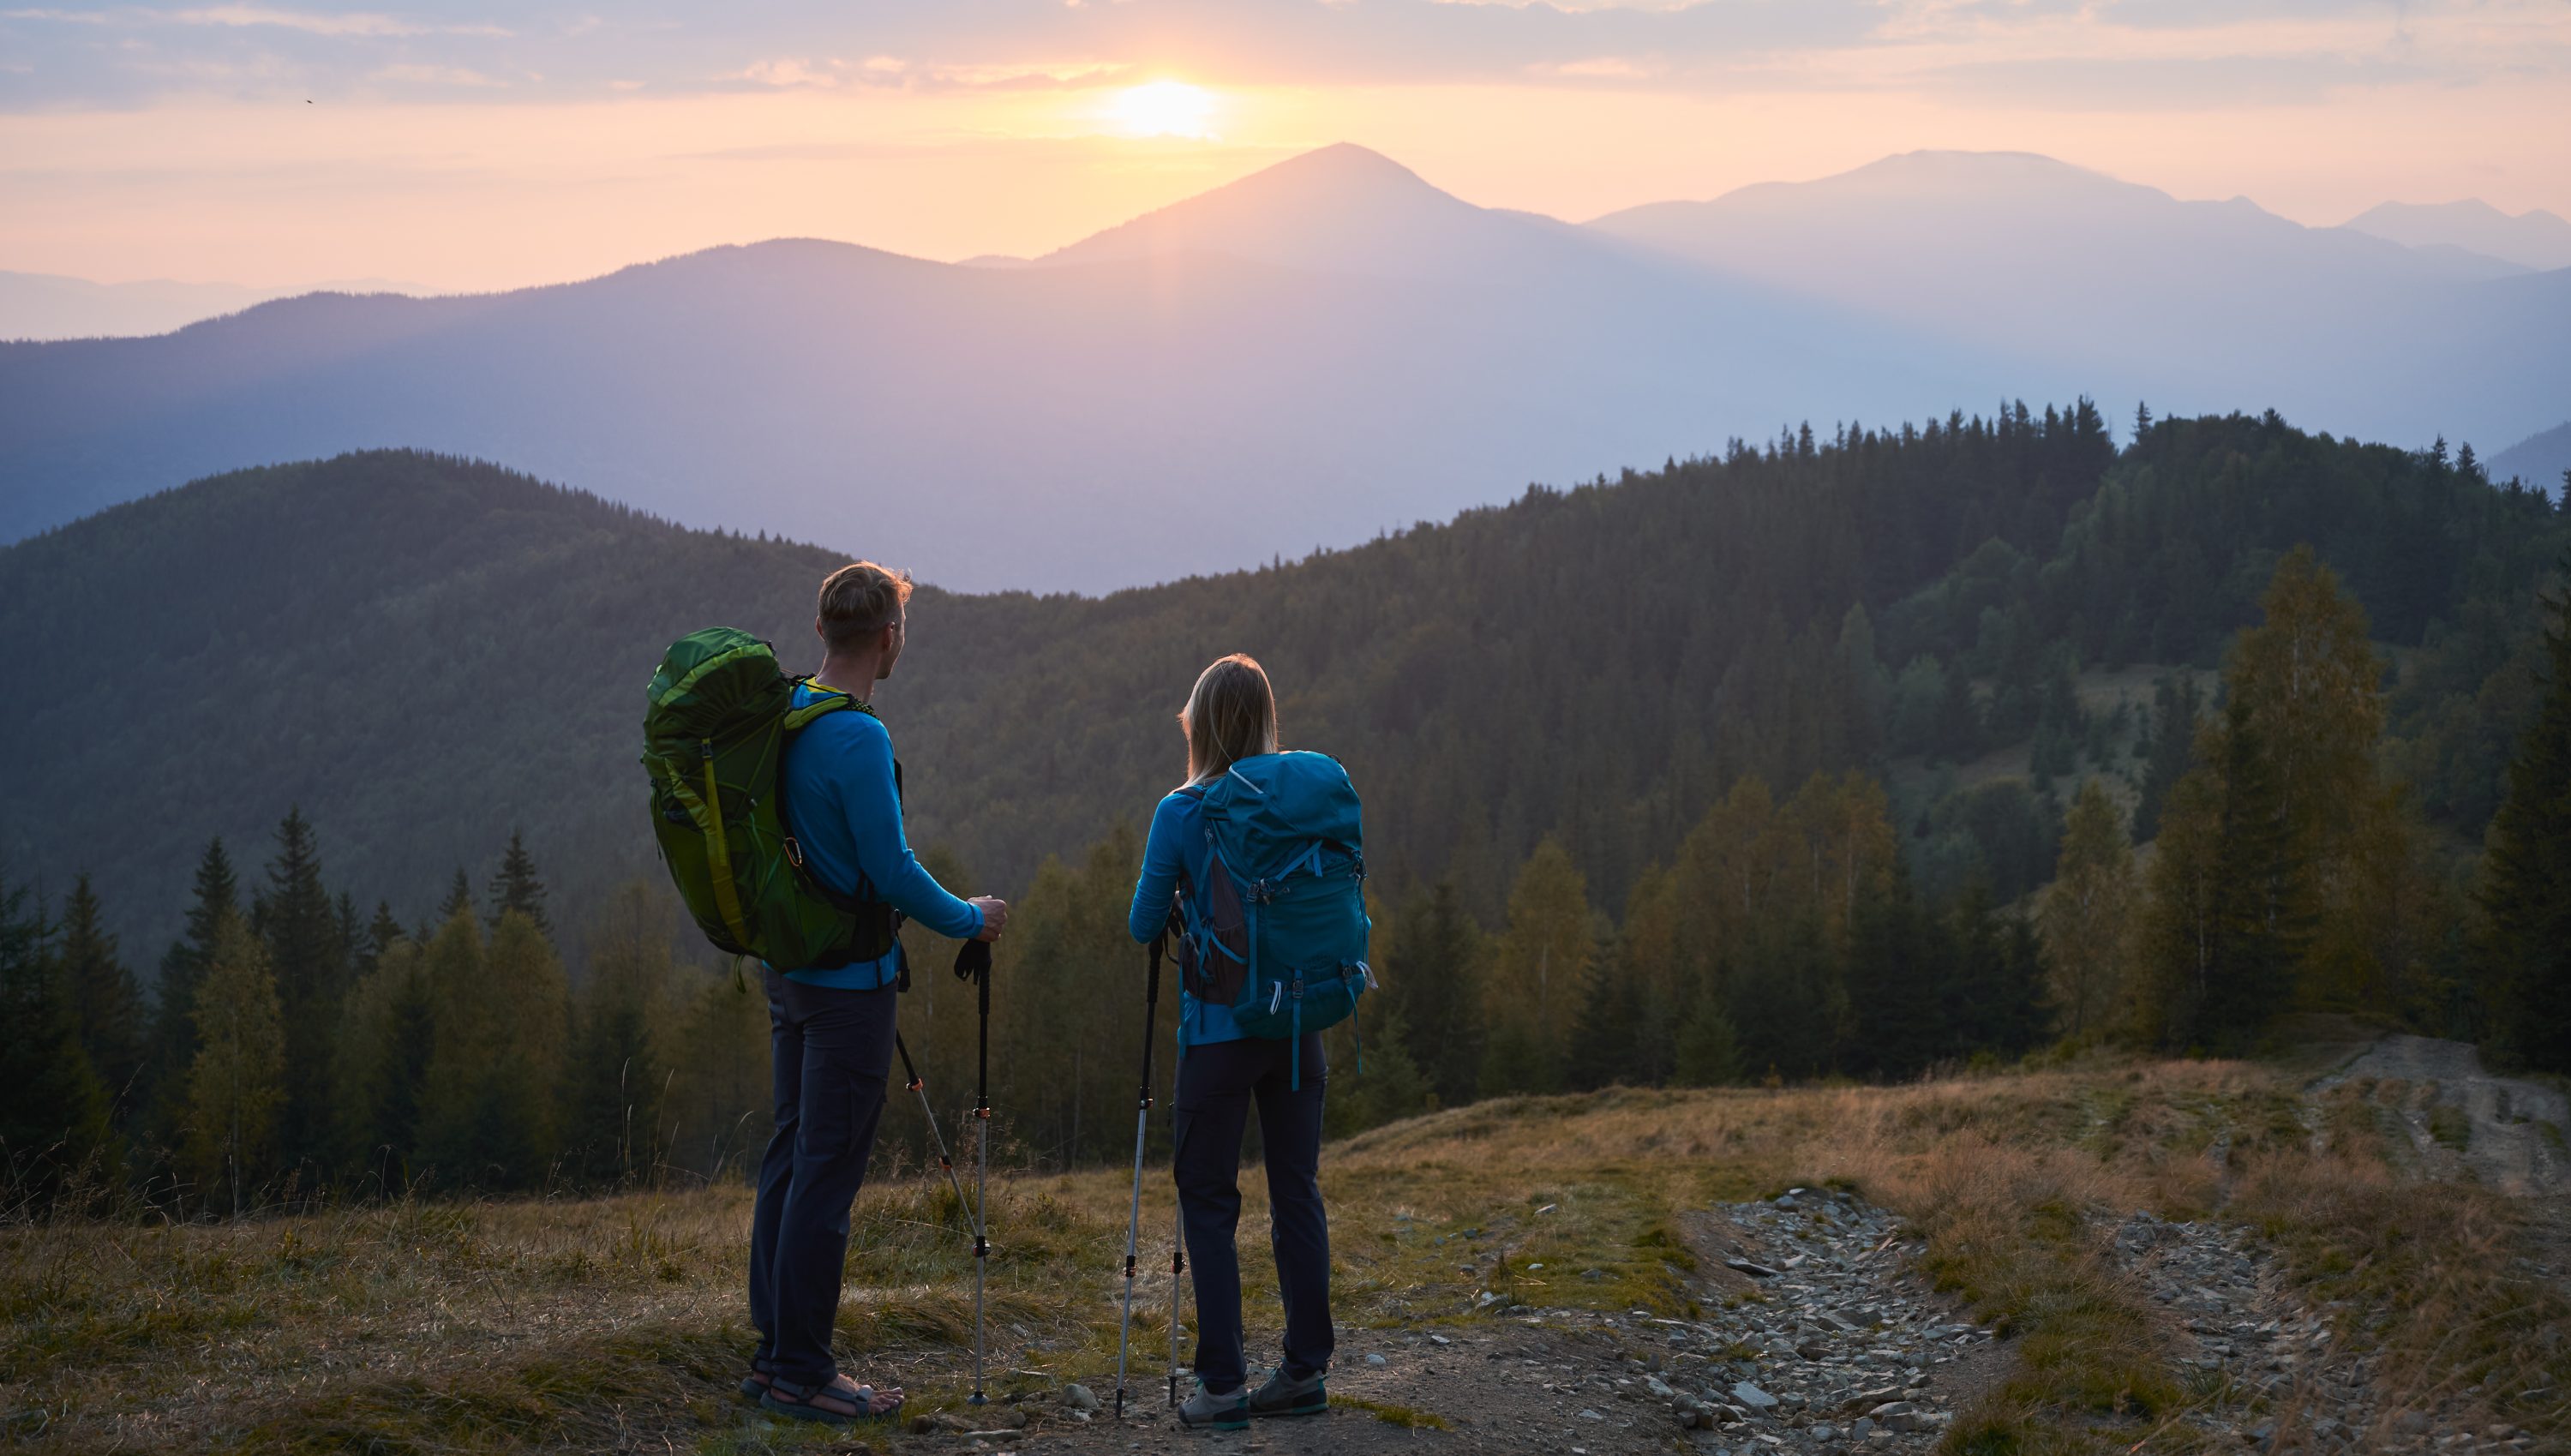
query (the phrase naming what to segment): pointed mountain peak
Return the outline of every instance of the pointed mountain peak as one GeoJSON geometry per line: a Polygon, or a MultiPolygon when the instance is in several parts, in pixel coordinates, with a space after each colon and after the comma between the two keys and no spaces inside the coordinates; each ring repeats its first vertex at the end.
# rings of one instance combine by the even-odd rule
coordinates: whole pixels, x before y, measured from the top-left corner
{"type": "Polygon", "coordinates": [[[1289,267],[1391,273],[1409,272],[1426,255],[1458,243],[1459,237],[1502,221],[1435,188],[1406,167],[1362,146],[1342,143],[1295,155],[1238,180],[1097,234],[1038,260],[1049,265],[1213,252],[1289,267]]]}

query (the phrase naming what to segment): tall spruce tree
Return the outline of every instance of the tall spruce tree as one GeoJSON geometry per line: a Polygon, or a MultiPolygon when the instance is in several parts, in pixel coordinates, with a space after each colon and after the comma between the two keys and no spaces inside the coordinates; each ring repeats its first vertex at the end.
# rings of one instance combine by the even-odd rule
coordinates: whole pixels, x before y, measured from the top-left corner
{"type": "Polygon", "coordinates": [[[327,1164],[335,1132],[331,1090],[332,1042],[348,977],[347,941],[337,908],[323,883],[314,833],[297,808],[292,806],[275,831],[276,853],[267,866],[267,890],[260,900],[258,920],[283,1019],[285,1097],[277,1121],[277,1152],[284,1165],[327,1164]]]}
{"type": "MultiPolygon", "coordinates": [[[[2498,1042],[2515,1059],[2540,1070],[2571,1073],[2571,586],[2554,602],[2545,637],[2547,670],[2542,705],[2509,769],[2509,790],[2491,827],[2481,893],[2488,929],[2484,953],[2498,1042]]],[[[2566,474],[2564,500],[2571,510],[2571,473],[2566,474]]]]}
{"type": "Polygon", "coordinates": [[[2155,690],[2155,721],[2147,739],[2148,749],[2133,826],[2133,837],[2146,843],[2159,835],[2165,798],[2178,781],[2191,767],[2202,708],[2202,694],[2192,673],[2183,672],[2161,679],[2155,690]]]}
{"type": "Polygon", "coordinates": [[[501,863],[489,884],[490,924],[495,931],[502,916],[512,911],[525,915],[540,933],[550,938],[552,930],[545,908],[547,893],[532,856],[526,848],[522,830],[513,829],[501,863]]]}
{"type": "Polygon", "coordinates": [[[1941,1055],[1949,1040],[1941,989],[1950,974],[1947,945],[1939,922],[1922,907],[1906,868],[1896,867],[1885,893],[1862,900],[1853,919],[1844,981],[1848,1004],[1849,1070],[1889,1079],[1915,1077],[1941,1055]]]}
{"type": "Polygon", "coordinates": [[[470,915],[473,911],[473,900],[468,877],[460,864],[455,871],[447,894],[438,907],[436,922],[418,937],[425,945],[443,931],[444,926],[459,914],[470,915]]]}
{"type": "Polygon", "coordinates": [[[81,1042],[110,1097],[119,1121],[135,1114],[138,1084],[146,1059],[151,1024],[134,975],[121,958],[116,937],[105,928],[103,911],[88,874],[78,875],[64,907],[60,952],[60,975],[79,1019],[81,1042]]]}
{"type": "Polygon", "coordinates": [[[69,1174],[107,1150],[109,1135],[108,1095],[82,1045],[78,1015],[47,945],[52,930],[27,889],[0,881],[0,1179],[50,1198],[69,1174]]]}
{"type": "Polygon", "coordinates": [[[1452,881],[1443,880],[1412,894],[1392,919],[1391,931],[1381,952],[1386,1000],[1399,1011],[1411,1061],[1420,1069],[1431,1094],[1442,1105],[1459,1105],[1474,1098],[1481,1051],[1481,993],[1477,972],[1483,958],[1482,933],[1463,908],[1452,881]]]}
{"type": "Polygon", "coordinates": [[[650,1008],[672,978],[667,939],[643,933],[650,922],[628,915],[610,920],[594,938],[576,1011],[562,1099],[562,1151],[567,1172],[590,1186],[615,1186],[647,1174],[656,1163],[665,1052],[653,1034],[650,1008]]]}
{"type": "Polygon", "coordinates": [[[240,912],[238,876],[220,835],[210,841],[196,869],[183,935],[165,952],[155,990],[154,1022],[145,1079],[154,1139],[175,1150],[187,1115],[188,1081],[200,1046],[194,1012],[196,989],[212,963],[218,934],[225,919],[240,912]]]}
{"type": "Polygon", "coordinates": [[[2225,1053],[2244,1053],[2256,1045],[2271,1020],[2288,1006],[2310,927],[2308,892],[2290,810],[2269,745],[2246,701],[2236,698],[2227,705],[2222,750],[2223,792],[2216,871],[2215,949],[2195,1040],[2225,1053]]]}
{"type": "Polygon", "coordinates": [[[407,1187],[419,1161],[420,1116],[435,1033],[434,1015],[421,951],[408,937],[397,937],[353,987],[345,1001],[337,1033],[334,1085],[340,1097],[336,1110],[338,1163],[352,1187],[389,1198],[407,1187]]]}

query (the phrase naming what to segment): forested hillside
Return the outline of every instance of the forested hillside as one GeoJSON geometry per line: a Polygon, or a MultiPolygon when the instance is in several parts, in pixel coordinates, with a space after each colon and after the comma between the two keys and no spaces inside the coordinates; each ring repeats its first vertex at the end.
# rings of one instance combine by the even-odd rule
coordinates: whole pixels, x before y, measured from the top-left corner
{"type": "MultiPolygon", "coordinates": [[[[1365,791],[1384,992],[1367,1015],[1372,1073],[1331,1104],[1342,1129],[1482,1095],[1610,1084],[1910,1075],[1936,1064],[2097,1041],[2240,1050],[2291,1007],[2356,1008],[2566,1063],[2559,882],[2571,831],[2556,785],[2571,757],[2571,632],[2540,598],[2571,531],[2543,495],[2491,484],[2470,457],[2346,445],[2265,418],[2144,422],[2121,454],[2087,403],[1881,432],[1842,427],[1520,502],[1288,566],[1095,599],[921,594],[886,716],[907,758],[914,834],[950,886],[1012,896],[995,1089],[1029,1158],[1071,1164],[1114,1152],[1122,1080],[1089,1055],[1130,1035],[1133,952],[1122,925],[1145,809],[1180,773],[1172,710],[1208,657],[1248,649],[1276,674],[1287,739],[1339,753],[1365,791]],[[2078,686],[2102,673],[2151,688],[2104,703],[2078,686]],[[2490,823],[2493,871],[2477,885],[2468,860],[2490,823]]],[[[207,480],[0,552],[0,632],[32,646],[0,751],[32,770],[0,821],[0,1142],[13,1177],[69,1189],[99,1163],[198,1207],[279,1188],[587,1184],[726,1166],[761,1137],[759,998],[685,967],[637,820],[639,689],[666,639],[709,620],[746,624],[806,657],[810,591],[834,553],[681,529],[487,465],[383,452],[207,480]]],[[[971,1022],[930,973],[904,1013],[914,1046],[939,1069],[964,1066],[971,1022]]]]}
{"type": "MultiPolygon", "coordinates": [[[[2567,534],[2540,496],[2491,487],[2472,463],[2307,436],[2274,419],[2164,420],[2120,454],[2087,406],[1783,440],[1503,507],[1273,569],[1091,599],[921,594],[905,667],[880,702],[906,759],[916,838],[954,847],[982,887],[1022,888],[1038,861],[1140,818],[1180,771],[1173,712],[1198,667],[1222,651],[1250,650],[1273,669],[1288,738],[1341,755],[1367,793],[1378,877],[1387,888],[1444,877],[1485,917],[1540,836],[1557,832],[1602,894],[1618,898],[1742,775],[1779,785],[1903,754],[1955,760],[2041,736],[2053,777],[2103,750],[2063,683],[2084,665],[2216,663],[2288,547],[2312,541],[2400,653],[2390,728],[2429,812],[2476,839],[2531,702],[2535,590],[2567,534]]],[[[653,862],[636,820],[638,697],[662,644],[710,621],[770,634],[791,664],[810,658],[810,590],[839,552],[682,529],[492,467],[396,451],[216,477],[0,551],[0,632],[32,645],[0,747],[23,773],[0,817],[0,861],[54,885],[89,870],[117,924],[166,940],[194,857],[213,834],[248,843],[299,803],[349,890],[415,918],[461,863],[481,875],[513,827],[523,827],[566,901],[588,904],[653,862]]],[[[842,550],[900,561],[900,542],[849,540],[842,550]]]]}

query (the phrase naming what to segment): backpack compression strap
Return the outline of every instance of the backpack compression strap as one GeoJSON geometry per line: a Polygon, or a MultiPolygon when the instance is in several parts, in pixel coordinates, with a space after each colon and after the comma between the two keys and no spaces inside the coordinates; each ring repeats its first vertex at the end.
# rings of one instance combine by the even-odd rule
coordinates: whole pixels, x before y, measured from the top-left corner
{"type": "Polygon", "coordinates": [[[693,787],[674,763],[668,780],[674,795],[685,806],[706,841],[709,866],[719,912],[739,946],[751,945],[751,939],[737,894],[727,839],[720,811],[720,791],[711,739],[700,739],[700,759],[704,774],[703,793],[693,787]]]}

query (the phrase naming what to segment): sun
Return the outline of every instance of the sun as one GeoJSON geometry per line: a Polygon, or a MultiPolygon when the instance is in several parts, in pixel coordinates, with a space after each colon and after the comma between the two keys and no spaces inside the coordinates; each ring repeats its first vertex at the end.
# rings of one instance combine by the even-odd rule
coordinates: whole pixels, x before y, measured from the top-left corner
{"type": "Polygon", "coordinates": [[[1125,89],[1111,97],[1107,113],[1116,129],[1127,136],[1211,138],[1209,125],[1215,106],[1215,96],[1203,88],[1177,80],[1160,80],[1125,89]]]}

